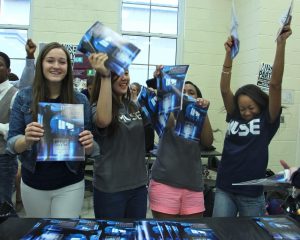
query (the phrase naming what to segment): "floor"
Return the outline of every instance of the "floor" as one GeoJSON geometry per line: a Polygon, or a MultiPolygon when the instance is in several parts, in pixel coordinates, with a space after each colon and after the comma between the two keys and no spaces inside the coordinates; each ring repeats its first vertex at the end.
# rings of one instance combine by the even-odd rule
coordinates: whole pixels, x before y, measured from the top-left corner
{"type": "MultiPolygon", "coordinates": [[[[85,194],[84,203],[80,217],[83,218],[94,218],[93,203],[93,194],[91,191],[87,190],[86,189],[85,194]]],[[[19,217],[26,217],[26,212],[25,214],[24,208],[21,208],[17,213],[19,217]]],[[[149,210],[149,205],[148,203],[147,214],[146,218],[152,218],[152,214],[150,208],[149,210]]],[[[15,195],[14,193],[13,198],[14,204],[15,202],[15,195]]]]}

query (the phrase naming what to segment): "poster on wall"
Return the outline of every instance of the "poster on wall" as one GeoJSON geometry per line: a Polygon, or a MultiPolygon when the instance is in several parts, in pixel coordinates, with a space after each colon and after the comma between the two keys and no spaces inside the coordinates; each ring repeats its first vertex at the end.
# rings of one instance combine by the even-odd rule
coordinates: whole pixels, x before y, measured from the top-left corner
{"type": "Polygon", "coordinates": [[[261,88],[261,90],[268,94],[269,92],[269,84],[271,79],[272,73],[272,65],[270,64],[265,63],[261,63],[258,74],[257,86],[261,88]]]}

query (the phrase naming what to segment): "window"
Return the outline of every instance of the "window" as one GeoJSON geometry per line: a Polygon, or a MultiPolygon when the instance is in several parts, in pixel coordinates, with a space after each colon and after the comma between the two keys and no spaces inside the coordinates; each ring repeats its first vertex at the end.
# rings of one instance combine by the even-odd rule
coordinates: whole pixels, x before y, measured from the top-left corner
{"type": "Polygon", "coordinates": [[[143,85],[148,78],[151,78],[156,65],[160,64],[167,65],[176,65],[178,32],[178,24],[179,0],[122,0],[122,35],[132,43],[141,49],[141,51],[130,67],[131,82],[138,82],[143,85]]]}
{"type": "Polygon", "coordinates": [[[25,65],[25,56],[26,58],[25,46],[27,39],[27,34],[29,27],[30,5],[30,0],[0,0],[0,51],[5,52],[11,59],[11,71],[16,74],[20,77],[23,69],[25,65]]]}

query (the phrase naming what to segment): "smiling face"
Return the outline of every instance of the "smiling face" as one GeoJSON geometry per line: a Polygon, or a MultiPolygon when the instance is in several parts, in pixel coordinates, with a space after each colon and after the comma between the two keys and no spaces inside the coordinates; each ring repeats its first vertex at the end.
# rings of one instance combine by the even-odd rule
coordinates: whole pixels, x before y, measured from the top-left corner
{"type": "Polygon", "coordinates": [[[56,83],[60,82],[66,77],[68,68],[67,59],[66,53],[65,53],[63,49],[59,48],[54,48],[48,52],[42,62],[43,72],[45,78],[51,83],[56,83]]]}
{"type": "Polygon", "coordinates": [[[126,94],[127,94],[128,89],[130,81],[130,78],[128,70],[127,72],[126,70],[123,76],[119,76],[113,83],[112,88],[114,92],[117,96],[121,97],[126,94]]]}
{"type": "Polygon", "coordinates": [[[183,93],[196,99],[198,97],[197,94],[196,88],[191,84],[188,83],[184,85],[183,93]]]}
{"type": "Polygon", "coordinates": [[[249,121],[259,114],[260,113],[260,109],[259,107],[249,96],[241,94],[238,98],[238,103],[240,114],[243,119],[247,121],[249,121]]]}

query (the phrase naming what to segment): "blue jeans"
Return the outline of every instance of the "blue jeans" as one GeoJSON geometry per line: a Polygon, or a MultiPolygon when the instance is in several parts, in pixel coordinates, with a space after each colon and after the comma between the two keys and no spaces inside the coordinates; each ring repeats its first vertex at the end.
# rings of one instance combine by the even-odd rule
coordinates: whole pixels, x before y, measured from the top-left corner
{"type": "Polygon", "coordinates": [[[235,217],[239,212],[239,216],[264,216],[266,211],[265,206],[265,198],[263,194],[257,197],[249,197],[237,194],[226,192],[218,188],[216,190],[215,197],[213,213],[213,217],[235,217]]]}
{"type": "Polygon", "coordinates": [[[15,178],[17,171],[18,166],[16,157],[13,157],[9,155],[5,154],[1,154],[0,157],[0,203],[6,201],[12,203],[12,196],[14,187],[15,179],[15,178]]]}
{"type": "Polygon", "coordinates": [[[94,212],[96,218],[146,218],[147,204],[147,192],[146,185],[135,189],[118,192],[112,193],[108,193],[100,191],[94,188],[94,212]]]}

